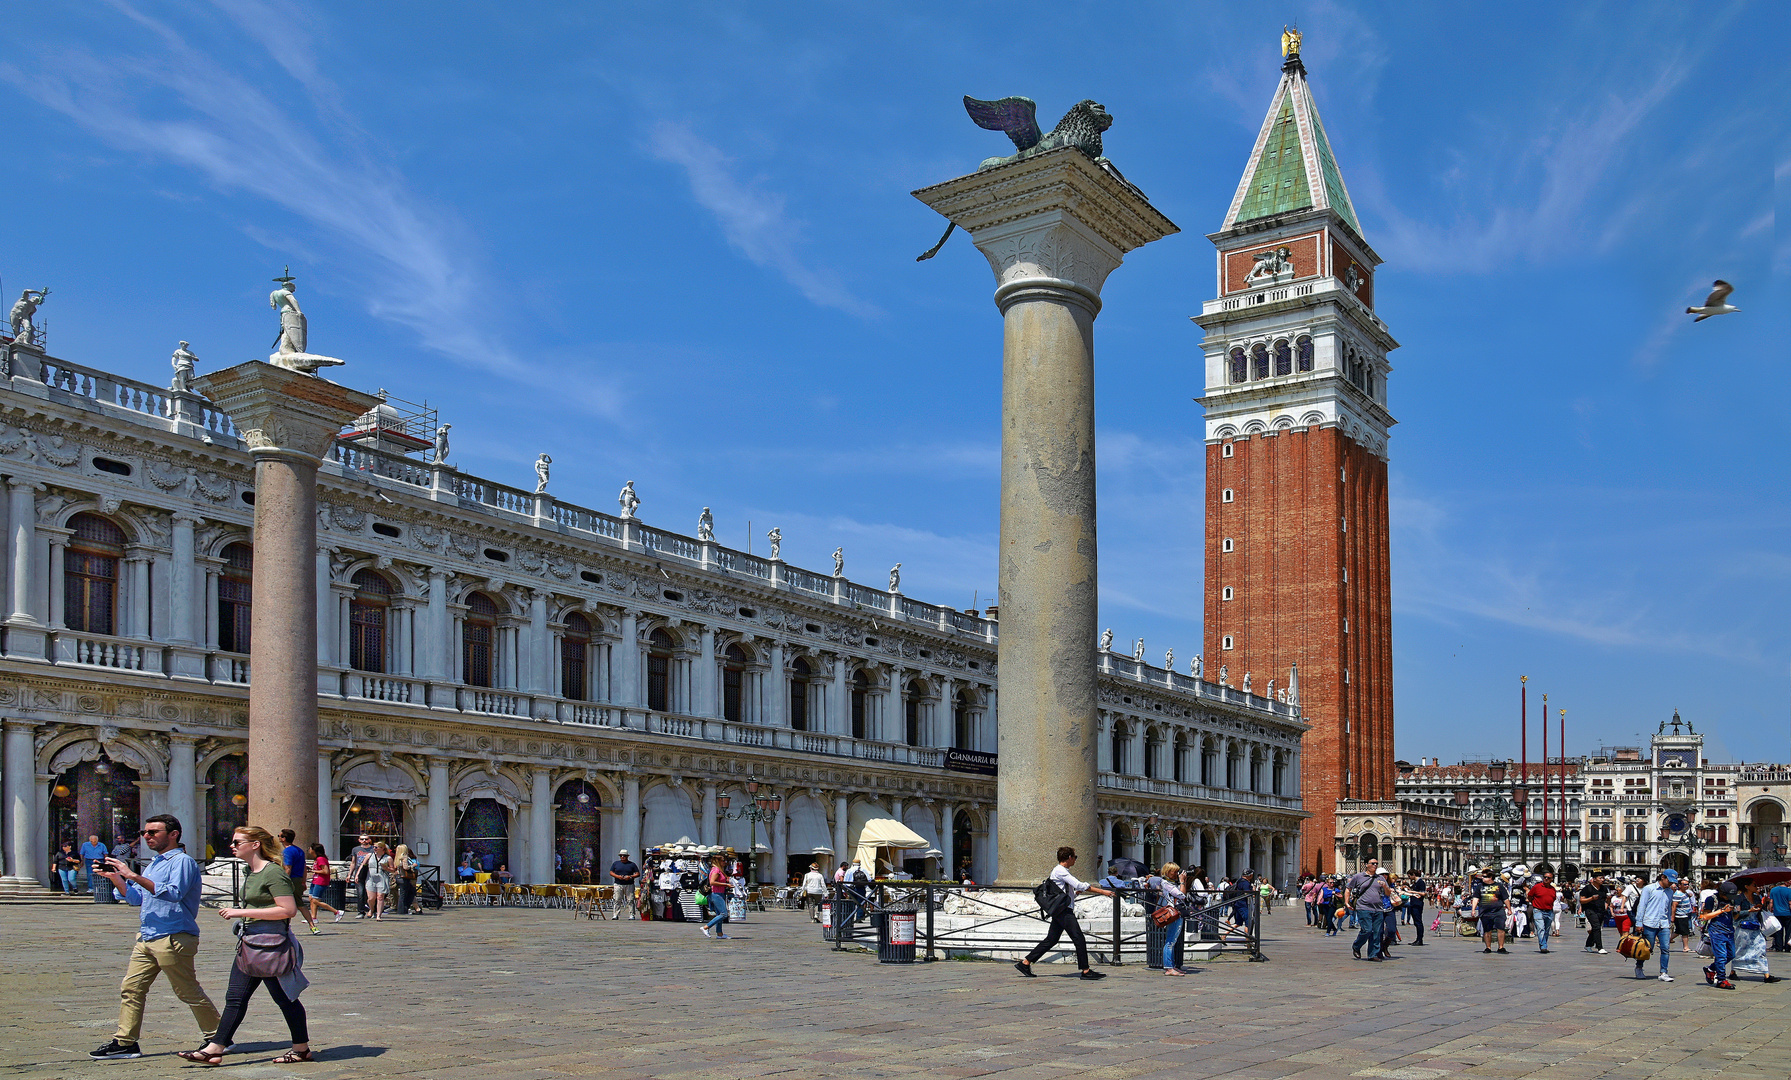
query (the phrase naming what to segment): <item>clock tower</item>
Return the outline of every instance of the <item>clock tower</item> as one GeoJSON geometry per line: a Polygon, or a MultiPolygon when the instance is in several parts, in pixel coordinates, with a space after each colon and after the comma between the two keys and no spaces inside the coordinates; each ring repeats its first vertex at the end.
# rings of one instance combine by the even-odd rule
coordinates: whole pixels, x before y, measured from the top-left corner
{"type": "Polygon", "coordinates": [[[1310,730],[1301,754],[1301,794],[1310,817],[1302,827],[1300,870],[1333,872],[1337,800],[1389,800],[1395,798],[1388,522],[1388,353],[1398,346],[1375,311],[1376,255],[1363,234],[1309,87],[1296,31],[1284,35],[1282,76],[1221,229],[1208,237],[1217,247],[1216,295],[1193,320],[1204,329],[1206,474],[1204,649],[1207,673],[1226,670],[1234,686],[1250,671],[1258,685],[1288,677],[1310,730]]]}

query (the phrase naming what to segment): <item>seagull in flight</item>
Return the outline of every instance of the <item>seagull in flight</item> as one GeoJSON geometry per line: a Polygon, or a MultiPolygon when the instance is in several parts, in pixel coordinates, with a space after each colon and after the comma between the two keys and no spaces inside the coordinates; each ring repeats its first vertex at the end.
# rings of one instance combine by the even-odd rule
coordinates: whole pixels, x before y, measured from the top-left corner
{"type": "Polygon", "coordinates": [[[1730,283],[1719,279],[1714,282],[1713,288],[1702,307],[1687,307],[1686,313],[1696,314],[1695,322],[1717,315],[1737,312],[1741,309],[1728,305],[1727,298],[1734,289],[1730,283]]]}

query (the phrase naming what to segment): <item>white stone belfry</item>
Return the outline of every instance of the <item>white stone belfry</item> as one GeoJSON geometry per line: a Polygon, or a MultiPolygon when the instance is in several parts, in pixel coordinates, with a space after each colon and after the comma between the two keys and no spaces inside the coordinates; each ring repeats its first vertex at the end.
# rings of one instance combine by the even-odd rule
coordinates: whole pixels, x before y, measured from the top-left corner
{"type": "Polygon", "coordinates": [[[1093,328],[1104,281],[1130,250],[1179,230],[1138,192],[1074,148],[1065,148],[978,172],[914,192],[916,197],[968,232],[997,277],[995,300],[1004,317],[1003,408],[999,595],[1004,624],[999,643],[1004,718],[999,734],[997,882],[1004,884],[1036,882],[1051,869],[1057,847],[1068,844],[1094,863],[1098,846],[1096,664],[1097,565],[1095,487],[1093,328]]]}

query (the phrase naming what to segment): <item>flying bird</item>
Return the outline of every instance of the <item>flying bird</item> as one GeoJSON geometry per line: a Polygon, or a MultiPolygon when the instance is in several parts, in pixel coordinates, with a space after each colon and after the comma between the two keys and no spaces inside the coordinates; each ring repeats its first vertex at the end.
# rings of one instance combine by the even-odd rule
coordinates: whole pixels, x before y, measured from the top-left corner
{"type": "Polygon", "coordinates": [[[1738,312],[1740,309],[1728,304],[1727,298],[1733,290],[1731,283],[1718,279],[1713,284],[1713,288],[1702,307],[1686,307],[1686,313],[1697,314],[1694,323],[1716,315],[1738,312]]]}

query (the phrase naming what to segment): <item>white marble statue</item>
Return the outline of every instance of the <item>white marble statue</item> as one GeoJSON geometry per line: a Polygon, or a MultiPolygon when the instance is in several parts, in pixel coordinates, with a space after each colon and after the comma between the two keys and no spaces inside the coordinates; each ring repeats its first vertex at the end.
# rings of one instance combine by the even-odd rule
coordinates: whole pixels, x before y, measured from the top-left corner
{"type": "Polygon", "coordinates": [[[1228,686],[1228,665],[1222,664],[1218,681],[1219,685],[1224,686],[1228,686]]]}
{"type": "Polygon", "coordinates": [[[548,453],[542,453],[538,457],[534,467],[537,478],[537,485],[535,490],[537,494],[546,493],[549,481],[552,458],[548,453]]]}
{"type": "Polygon", "coordinates": [[[1144,638],[1136,639],[1133,657],[1135,661],[1142,661],[1144,656],[1145,646],[1144,638]]]}
{"type": "Polygon", "coordinates": [[[296,282],[287,269],[285,276],[273,279],[282,286],[270,293],[269,306],[279,313],[281,329],[274,343],[274,352],[269,358],[270,363],[311,374],[321,366],[341,365],[343,360],[308,353],[308,322],[296,298],[296,282]]]}
{"type": "Polygon", "coordinates": [[[897,563],[891,569],[889,573],[889,591],[892,593],[900,593],[900,577],[901,563],[897,563]]]}
{"type": "Polygon", "coordinates": [[[1099,645],[1100,651],[1105,652],[1110,651],[1114,640],[1114,633],[1112,629],[1108,627],[1101,635],[1099,645]]]}
{"type": "Polygon", "coordinates": [[[12,308],[10,314],[10,325],[15,342],[27,345],[35,345],[38,339],[34,319],[38,307],[46,300],[49,290],[45,289],[25,289],[12,308]]]}
{"type": "Polygon", "coordinates": [[[1173,672],[1174,668],[1174,651],[1173,648],[1166,650],[1164,667],[1167,672],[1173,672]]]}
{"type": "Polygon", "coordinates": [[[620,516],[622,520],[633,520],[636,516],[636,511],[641,502],[634,489],[634,482],[630,479],[625,484],[618,497],[621,512],[620,516]]]}
{"type": "Polygon", "coordinates": [[[1290,280],[1294,275],[1294,268],[1290,260],[1291,250],[1284,246],[1255,253],[1253,257],[1255,265],[1245,278],[1246,283],[1278,282],[1284,280],[1290,280]]]}
{"type": "Polygon", "coordinates": [[[844,577],[844,565],[843,546],[836,548],[832,555],[834,565],[834,569],[833,573],[835,577],[844,577]]]}
{"type": "Polygon", "coordinates": [[[774,527],[766,534],[771,546],[770,557],[771,561],[781,561],[781,543],[783,539],[780,528],[774,527]]]}
{"type": "Polygon", "coordinates": [[[1191,663],[1191,673],[1197,680],[1203,677],[1203,658],[1201,654],[1196,654],[1191,663]]]}
{"type": "Polygon", "coordinates": [[[699,516],[697,524],[697,537],[698,542],[712,543],[715,539],[713,518],[710,507],[705,506],[699,516]]]}
{"type": "Polygon", "coordinates": [[[1246,671],[1243,677],[1242,688],[1245,693],[1251,693],[1252,677],[1251,672],[1246,671]]]}
{"type": "Polygon", "coordinates": [[[448,456],[450,447],[448,434],[451,424],[442,424],[436,430],[431,464],[444,465],[448,456]]]}
{"type": "Polygon", "coordinates": [[[1270,679],[1264,692],[1264,696],[1273,700],[1276,694],[1275,679],[1270,679]]]}
{"type": "Polygon", "coordinates": [[[195,371],[197,356],[187,349],[190,343],[184,340],[179,342],[179,346],[172,356],[172,365],[175,373],[169,388],[175,392],[188,392],[190,388],[190,381],[195,371]]]}

